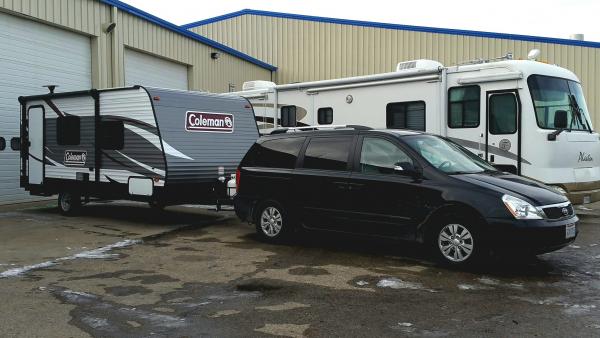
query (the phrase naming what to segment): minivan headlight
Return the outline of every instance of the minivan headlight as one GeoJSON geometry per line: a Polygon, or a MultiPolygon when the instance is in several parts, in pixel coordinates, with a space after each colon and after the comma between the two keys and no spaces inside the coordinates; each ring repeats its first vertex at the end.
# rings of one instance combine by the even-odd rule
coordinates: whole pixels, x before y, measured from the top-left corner
{"type": "Polygon", "coordinates": [[[544,212],[540,210],[529,203],[519,198],[509,195],[503,195],[502,200],[509,211],[516,219],[544,219],[544,212]]]}

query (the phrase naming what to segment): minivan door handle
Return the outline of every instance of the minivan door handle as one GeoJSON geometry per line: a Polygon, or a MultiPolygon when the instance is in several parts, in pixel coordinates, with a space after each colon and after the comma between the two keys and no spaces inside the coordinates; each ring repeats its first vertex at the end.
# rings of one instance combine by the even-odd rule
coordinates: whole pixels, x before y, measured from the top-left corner
{"type": "Polygon", "coordinates": [[[365,186],[365,184],[357,183],[347,183],[349,191],[350,190],[359,190],[365,186]]]}
{"type": "Polygon", "coordinates": [[[334,185],[340,190],[348,190],[349,188],[349,183],[345,182],[333,182],[334,185]]]}

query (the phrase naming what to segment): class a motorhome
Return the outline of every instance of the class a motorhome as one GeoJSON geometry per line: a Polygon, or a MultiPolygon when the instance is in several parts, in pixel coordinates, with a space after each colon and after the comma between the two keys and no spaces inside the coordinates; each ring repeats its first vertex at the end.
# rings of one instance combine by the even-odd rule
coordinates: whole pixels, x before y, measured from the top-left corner
{"type": "Polygon", "coordinates": [[[127,88],[58,93],[52,89],[50,94],[18,98],[21,104],[21,186],[32,194],[46,196],[59,194],[59,208],[64,213],[70,213],[82,202],[92,198],[148,201],[154,206],[161,206],[188,203],[217,204],[226,199],[226,184],[246,152],[259,136],[252,107],[246,99],[233,96],[134,86],[127,88]]]}
{"type": "Polygon", "coordinates": [[[556,190],[567,194],[573,203],[585,203],[600,200],[600,142],[598,133],[594,131],[579,79],[570,71],[558,66],[536,61],[540,50],[532,50],[528,60],[513,60],[511,55],[491,60],[475,60],[447,68],[435,60],[418,60],[399,63],[395,72],[338,79],[279,85],[264,81],[253,81],[245,83],[242,91],[235,94],[244,96],[252,102],[261,134],[267,133],[278,127],[292,127],[357,124],[371,127],[420,130],[441,135],[463,146],[502,170],[525,176],[553,186],[556,190]]]}

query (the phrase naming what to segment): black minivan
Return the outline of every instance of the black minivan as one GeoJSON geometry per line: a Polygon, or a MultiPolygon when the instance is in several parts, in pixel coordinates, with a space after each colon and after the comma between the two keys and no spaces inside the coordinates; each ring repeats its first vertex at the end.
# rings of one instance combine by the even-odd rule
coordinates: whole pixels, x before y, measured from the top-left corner
{"type": "Polygon", "coordinates": [[[237,174],[237,194],[234,199],[236,214],[243,220],[256,224],[257,233],[265,240],[276,241],[294,234],[295,226],[307,229],[370,235],[420,242],[430,246],[443,262],[456,265],[468,264],[482,257],[492,249],[509,249],[538,254],[559,249],[576,240],[578,219],[573,207],[566,197],[537,182],[498,170],[458,144],[439,136],[418,132],[395,130],[377,130],[356,126],[327,130],[276,130],[273,134],[260,138],[250,149],[240,164],[237,174]]]}

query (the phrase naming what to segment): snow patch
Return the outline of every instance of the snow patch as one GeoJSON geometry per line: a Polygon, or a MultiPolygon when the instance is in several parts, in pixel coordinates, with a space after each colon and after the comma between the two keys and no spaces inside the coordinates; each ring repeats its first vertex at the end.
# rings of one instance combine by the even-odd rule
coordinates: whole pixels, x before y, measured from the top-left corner
{"type": "Polygon", "coordinates": [[[477,285],[469,284],[458,284],[457,286],[459,290],[490,290],[494,289],[493,287],[477,285]]]}
{"type": "Polygon", "coordinates": [[[391,277],[393,278],[385,278],[380,280],[376,285],[381,288],[402,289],[423,290],[431,292],[438,292],[431,289],[427,289],[423,287],[423,285],[419,283],[413,282],[404,281],[400,279],[391,277]]]}
{"type": "Polygon", "coordinates": [[[94,329],[101,329],[109,327],[109,324],[107,319],[102,318],[90,317],[87,316],[82,318],[82,322],[94,329]]]}
{"type": "Polygon", "coordinates": [[[73,255],[59,258],[53,260],[31,265],[10,269],[0,273],[0,278],[5,278],[18,276],[30,271],[50,267],[56,265],[60,262],[81,258],[88,259],[101,259],[114,258],[118,257],[118,254],[114,254],[108,253],[112,250],[137,244],[143,242],[140,240],[130,240],[126,240],[95,249],[81,252],[73,255]]]}
{"type": "Polygon", "coordinates": [[[575,304],[567,307],[563,312],[570,315],[578,315],[587,313],[596,308],[596,306],[594,305],[583,305],[575,304]]]}
{"type": "Polygon", "coordinates": [[[357,280],[356,285],[361,286],[365,286],[369,284],[369,282],[361,280],[359,281],[358,282],[357,280]]]}
{"type": "Polygon", "coordinates": [[[500,281],[499,280],[487,277],[481,277],[477,280],[481,283],[487,285],[496,286],[500,285],[500,281]]]}
{"type": "Polygon", "coordinates": [[[570,248],[576,249],[580,249],[581,247],[577,245],[569,245],[570,248]]]}

